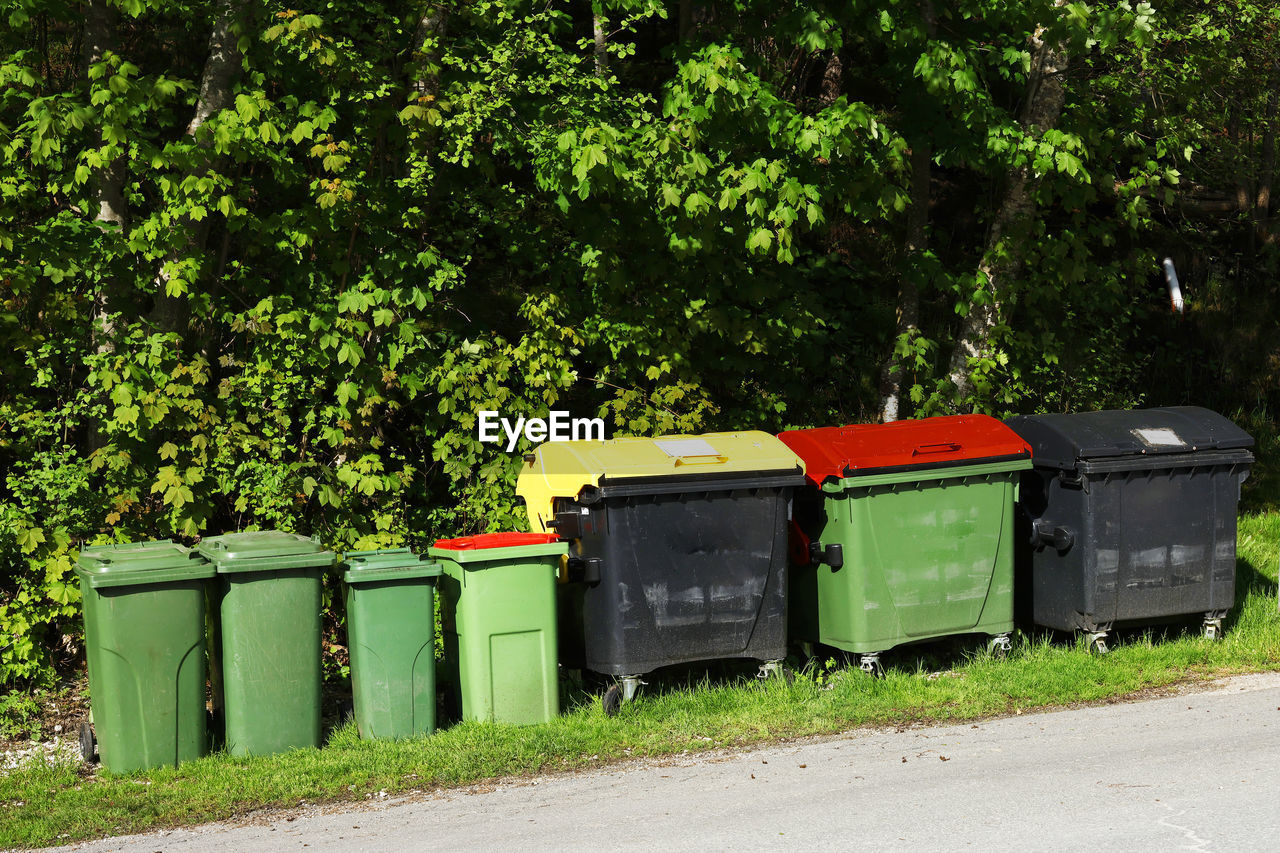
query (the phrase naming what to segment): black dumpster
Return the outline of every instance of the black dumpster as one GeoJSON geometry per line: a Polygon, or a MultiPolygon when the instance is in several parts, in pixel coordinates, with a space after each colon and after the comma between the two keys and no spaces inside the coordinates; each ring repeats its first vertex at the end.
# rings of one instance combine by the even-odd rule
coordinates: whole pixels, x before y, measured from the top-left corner
{"type": "Polygon", "coordinates": [[[1251,437],[1225,417],[1197,406],[1139,410],[1013,417],[1006,423],[1033,448],[1034,469],[1024,472],[1020,492],[1022,538],[1017,579],[1028,599],[1031,619],[1037,624],[1060,630],[1085,632],[1098,651],[1106,651],[1106,634],[1114,627],[1155,623],[1202,615],[1206,637],[1220,636],[1223,619],[1234,603],[1237,508],[1241,486],[1253,461],[1251,437]]]}
{"type": "Polygon", "coordinates": [[[558,594],[561,664],[617,677],[620,681],[603,698],[609,714],[634,695],[641,675],[664,666],[716,659],[751,658],[766,662],[761,672],[777,672],[786,651],[787,532],[792,491],[805,482],[803,462],[772,434],[749,432],[545,443],[529,456],[516,488],[526,502],[533,530],[553,531],[571,543],[558,594]]]}

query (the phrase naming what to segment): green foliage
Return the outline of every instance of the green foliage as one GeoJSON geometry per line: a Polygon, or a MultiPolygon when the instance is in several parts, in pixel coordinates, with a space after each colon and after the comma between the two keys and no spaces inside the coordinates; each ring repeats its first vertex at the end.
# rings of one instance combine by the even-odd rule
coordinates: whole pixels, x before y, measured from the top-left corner
{"type": "MultiPolygon", "coordinates": [[[[514,0],[418,5],[388,1],[296,8],[261,0],[172,4],[103,0],[86,9],[48,0],[8,0],[0,47],[0,683],[38,678],[77,643],[73,556],[84,541],[198,536],[259,525],[313,533],[338,550],[425,543],[437,536],[524,525],[512,491],[520,457],[476,439],[479,409],[540,417],[553,407],[605,418],[612,432],[650,433],[844,422],[877,418],[881,366],[895,358],[906,372],[904,412],[1055,409],[1201,399],[1201,390],[1248,385],[1221,407],[1266,405],[1276,386],[1262,334],[1277,297],[1256,284],[1243,302],[1221,280],[1226,250],[1213,229],[1189,226],[1178,210],[1187,187],[1234,187],[1238,162],[1262,163],[1277,13],[1265,5],[1012,2],[807,4],[742,0],[714,5],[682,39],[672,8],[655,0],[605,0],[606,58],[597,64],[587,4],[514,0]],[[1187,278],[1195,316],[1175,332],[1166,325],[1155,260],[1182,245],[1213,261],[1187,278]],[[1035,89],[1037,39],[1070,55],[1061,117],[1048,128],[1021,120],[1035,89]],[[985,353],[971,363],[972,397],[956,400],[947,359],[972,304],[997,305],[985,353]],[[988,239],[1008,186],[1024,174],[1032,203],[995,242],[988,239]],[[893,331],[898,289],[909,279],[921,292],[919,327],[900,337],[893,331]],[[227,66],[208,61],[225,8],[238,48],[227,66]],[[933,172],[923,202],[913,192],[911,154],[927,144],[933,172]],[[928,251],[905,247],[914,205],[924,205],[928,251]],[[1001,262],[1012,268],[993,294],[981,269],[1001,262]],[[1224,333],[1224,319],[1246,313],[1254,335],[1224,333]],[[1244,92],[1226,105],[1212,91],[1244,92]]],[[[1272,243],[1254,239],[1258,270],[1276,270],[1272,243]]]]}

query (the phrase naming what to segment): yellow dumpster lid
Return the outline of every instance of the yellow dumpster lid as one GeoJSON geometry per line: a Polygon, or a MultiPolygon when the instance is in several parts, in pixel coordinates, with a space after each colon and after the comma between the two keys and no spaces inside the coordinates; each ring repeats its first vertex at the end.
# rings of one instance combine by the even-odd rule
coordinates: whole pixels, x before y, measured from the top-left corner
{"type": "Polygon", "coordinates": [[[525,502],[532,530],[550,530],[545,523],[553,518],[554,498],[577,498],[584,487],[595,487],[603,498],[613,494],[665,493],[715,485],[719,480],[724,488],[742,487],[741,479],[765,477],[778,480],[773,485],[802,485],[805,463],[774,435],[759,430],[656,437],[622,437],[604,441],[546,442],[527,457],[517,481],[517,493],[525,502]]]}

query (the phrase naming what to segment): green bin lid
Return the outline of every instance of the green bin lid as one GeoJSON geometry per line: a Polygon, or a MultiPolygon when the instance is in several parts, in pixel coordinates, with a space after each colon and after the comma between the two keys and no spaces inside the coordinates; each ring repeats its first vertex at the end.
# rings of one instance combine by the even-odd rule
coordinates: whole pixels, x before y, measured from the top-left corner
{"type": "Polygon", "coordinates": [[[202,540],[197,550],[216,564],[217,572],[222,573],[315,567],[333,565],[336,559],[334,554],[309,537],[275,530],[267,530],[226,534],[202,540]]]}
{"type": "Polygon", "coordinates": [[[95,588],[206,579],[215,576],[215,567],[196,552],[170,539],[144,542],[93,546],[82,549],[77,562],[77,573],[90,587],[95,588]]]}
{"type": "Polygon", "coordinates": [[[417,555],[407,548],[359,551],[347,553],[345,561],[346,568],[343,577],[347,584],[431,578],[439,576],[442,570],[440,564],[432,561],[424,555],[417,555]]]}

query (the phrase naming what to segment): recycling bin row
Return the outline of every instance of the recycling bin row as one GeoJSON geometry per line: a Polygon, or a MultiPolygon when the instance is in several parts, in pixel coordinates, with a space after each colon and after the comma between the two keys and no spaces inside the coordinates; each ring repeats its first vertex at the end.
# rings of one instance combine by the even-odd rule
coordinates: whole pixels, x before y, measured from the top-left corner
{"type": "MultiPolygon", "coordinates": [[[[99,546],[83,549],[77,570],[82,585],[92,720],[80,732],[83,754],[98,753],[104,766],[118,773],[180,763],[207,753],[210,728],[220,728],[232,755],[265,754],[321,744],[321,594],[323,573],[336,562],[334,555],[309,538],[274,530],[208,538],[195,550],[168,541],[99,546]],[[212,708],[206,712],[206,687],[211,687],[212,708]]],[[[556,571],[566,546],[548,535],[509,533],[439,541],[424,558],[403,549],[348,553],[344,573],[354,710],[361,736],[394,738],[434,732],[436,724],[435,598],[440,585],[446,658],[443,676],[465,719],[528,723],[545,721],[559,713],[554,590],[556,571]]]]}
{"type": "MultiPolygon", "coordinates": [[[[987,635],[996,650],[1008,648],[1019,599],[1039,626],[1087,633],[1102,651],[1112,628],[1199,614],[1213,637],[1234,600],[1235,528],[1239,490],[1251,463],[1252,438],[1226,419],[1202,408],[1176,408],[995,419],[978,414],[846,427],[546,443],[527,456],[516,485],[535,533],[502,533],[438,541],[423,558],[406,550],[348,553],[344,575],[355,717],[363,737],[401,737],[435,730],[437,668],[433,614],[440,597],[445,690],[464,719],[539,722],[558,714],[557,665],[600,673],[614,681],[601,699],[610,715],[632,698],[647,672],[673,665],[723,659],[755,659],[763,676],[778,672],[790,642],[827,645],[858,654],[865,669],[878,669],[880,654],[907,643],[963,634],[987,635]]],[[[181,761],[205,750],[203,617],[207,589],[212,690],[232,754],[271,752],[320,742],[320,577],[336,558],[307,538],[268,531],[207,538],[194,553],[170,542],[85,549],[81,562],[92,700],[104,764],[118,770],[181,761]]]]}

